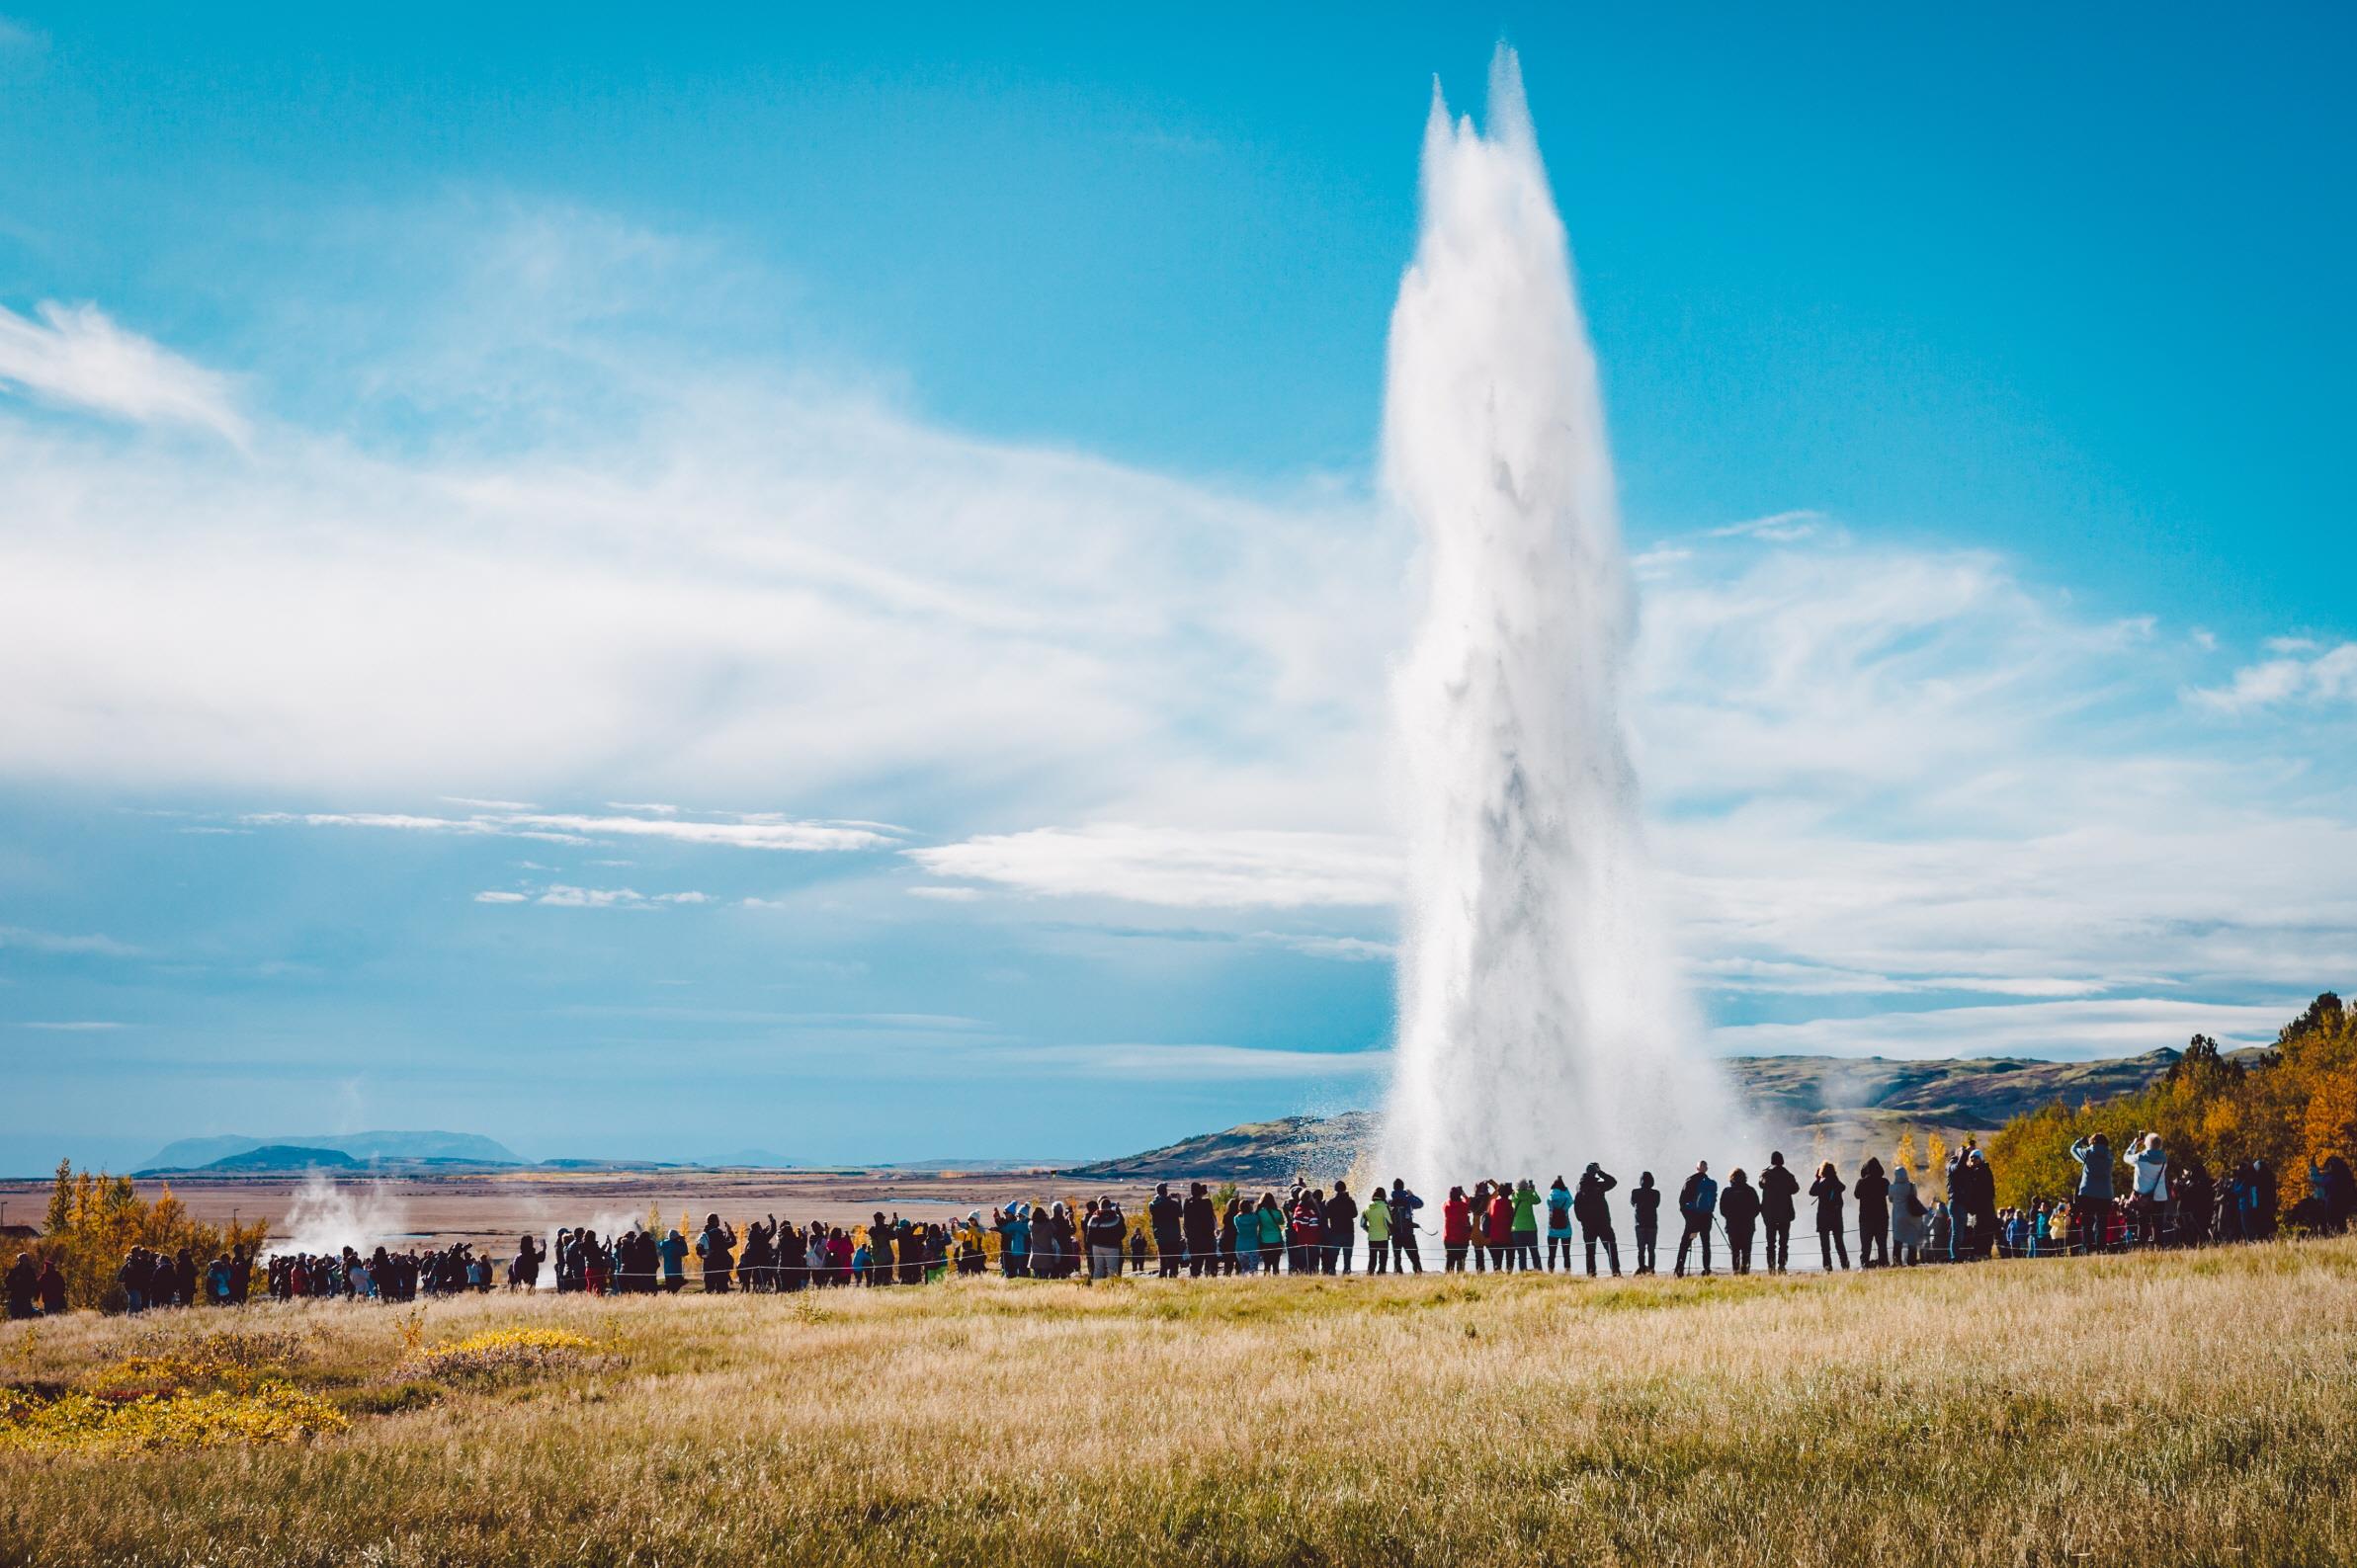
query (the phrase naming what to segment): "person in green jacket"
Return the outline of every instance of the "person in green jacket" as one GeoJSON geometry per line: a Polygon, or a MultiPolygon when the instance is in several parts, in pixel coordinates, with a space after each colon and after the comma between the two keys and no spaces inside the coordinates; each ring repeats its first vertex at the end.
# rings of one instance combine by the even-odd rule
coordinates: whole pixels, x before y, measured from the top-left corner
{"type": "Polygon", "coordinates": [[[1391,1214],[1385,1188],[1378,1185],[1361,1214],[1361,1224],[1367,1235],[1369,1247],[1369,1273],[1373,1275],[1388,1273],[1391,1222],[1391,1214]]]}
{"type": "Polygon", "coordinates": [[[1519,1270],[1535,1270],[1539,1268],[1538,1227],[1537,1211],[1540,1199],[1533,1181],[1527,1177],[1520,1180],[1513,1193],[1509,1248],[1509,1267],[1519,1270]]]}

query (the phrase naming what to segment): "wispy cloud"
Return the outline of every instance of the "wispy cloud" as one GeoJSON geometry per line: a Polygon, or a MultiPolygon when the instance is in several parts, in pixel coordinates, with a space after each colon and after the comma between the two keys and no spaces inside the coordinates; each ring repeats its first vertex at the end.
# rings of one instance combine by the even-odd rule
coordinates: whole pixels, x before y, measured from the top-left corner
{"type": "Polygon", "coordinates": [[[1771,542],[1796,542],[1816,536],[1827,526],[1824,515],[1814,510],[1797,509],[1707,530],[1706,536],[1716,538],[1751,538],[1771,542]]]}
{"type": "Polygon", "coordinates": [[[2140,1054],[2202,1032],[2230,1045],[2266,1043],[2305,1001],[2296,992],[2273,1004],[2232,1006],[2151,999],[2021,1003],[1724,1027],[1714,1032],[1713,1044],[1726,1054],[1818,1054],[1919,1058],[1959,1056],[2016,1056],[2071,1059],[2140,1054]]]}
{"type": "Polygon", "coordinates": [[[35,1031],[69,1032],[93,1032],[118,1031],[129,1027],[124,1023],[112,1021],[25,1021],[15,1024],[16,1028],[35,1031]]]}
{"type": "Polygon", "coordinates": [[[1400,870],[1394,847],[1379,839],[1319,832],[1211,831],[1106,824],[1076,829],[1047,828],[902,852],[937,875],[995,882],[1039,895],[1095,897],[1174,907],[1386,906],[1397,896],[1400,870]]]}
{"type": "Polygon", "coordinates": [[[631,888],[595,888],[553,882],[543,887],[524,889],[490,889],[474,893],[474,902],[499,905],[534,904],[547,907],[600,909],[702,905],[715,902],[710,894],[695,890],[675,891],[648,895],[631,888]]]}
{"type": "Polygon", "coordinates": [[[140,957],[142,949],[107,936],[96,934],[67,935],[50,933],[18,926],[0,925],[0,949],[13,949],[39,953],[60,955],[84,955],[117,958],[140,957]]]}
{"type": "Polygon", "coordinates": [[[1305,1080],[1361,1078],[1389,1071],[1389,1051],[1306,1051],[1208,1043],[1116,1043],[1025,1047],[1005,1054],[1090,1077],[1177,1082],[1192,1081],[1305,1080]]]}
{"type": "Polygon", "coordinates": [[[798,821],[771,814],[740,814],[713,820],[544,812],[501,805],[463,818],[369,812],[250,813],[239,820],[257,826],[352,827],[440,834],[512,837],[584,846],[612,838],[652,838],[704,846],[797,852],[844,851],[889,847],[894,839],[872,828],[825,822],[798,821]]]}
{"type": "Polygon", "coordinates": [[[2223,714],[2238,714],[2274,706],[2357,701],[2357,642],[2344,641],[2327,647],[2306,638],[2282,638],[2269,643],[2270,658],[2237,669],[2229,686],[2189,690],[2187,700],[2198,707],[2223,714]]]}
{"type": "Polygon", "coordinates": [[[50,301],[40,304],[33,319],[0,306],[0,389],[10,389],[54,405],[76,408],[136,422],[196,425],[242,446],[249,434],[247,422],[234,408],[226,379],[120,327],[92,304],[68,305],[50,301]]]}

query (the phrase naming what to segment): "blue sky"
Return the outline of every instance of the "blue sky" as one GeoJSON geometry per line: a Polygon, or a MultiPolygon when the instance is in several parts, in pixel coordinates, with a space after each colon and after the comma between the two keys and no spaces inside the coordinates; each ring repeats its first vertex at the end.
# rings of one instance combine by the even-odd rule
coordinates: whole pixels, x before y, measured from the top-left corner
{"type": "Polygon", "coordinates": [[[0,1167],[135,1157],[181,1133],[449,1125],[531,1152],[840,1159],[1106,1154],[1246,1117],[1367,1101],[1389,1027],[1391,852],[1382,782],[1383,672],[1405,627],[1407,534],[1370,490],[1386,317],[1414,234],[1416,142],[1435,74],[1470,111],[1495,41],[1516,42],[1601,356],[1645,621],[1633,722],[1692,972],[1724,1050],[2117,1052],[2210,1032],[2255,1039],[2352,950],[2351,566],[2348,22],[2333,9],[2013,8],[1973,14],[1290,10],[1287,15],[905,12],[891,22],[454,9],[377,19],[8,6],[0,25],[0,1038],[12,1091],[0,1167]]]}

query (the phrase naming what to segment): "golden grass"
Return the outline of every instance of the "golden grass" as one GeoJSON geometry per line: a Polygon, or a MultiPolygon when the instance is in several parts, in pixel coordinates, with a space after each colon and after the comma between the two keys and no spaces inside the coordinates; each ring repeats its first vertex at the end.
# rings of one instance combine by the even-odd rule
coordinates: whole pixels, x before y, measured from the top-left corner
{"type": "MultiPolygon", "coordinates": [[[[108,1453],[0,1451],[0,1556],[23,1562],[420,1563],[1244,1563],[2014,1564],[2284,1564],[2357,1561],[2357,1240],[2157,1257],[2017,1263],[1842,1277],[1591,1283],[1540,1278],[1130,1282],[1108,1287],[990,1280],[794,1297],[469,1299],[430,1309],[438,1344],[520,1328],[581,1337],[609,1354],[521,1381],[419,1380],[392,1311],[324,1303],[247,1308],[236,1329],[271,1336],[279,1373],[354,1419],[349,1431],[287,1444],[108,1453]]],[[[195,1311],[161,1329],[84,1316],[0,1338],[0,1378],[33,1389],[72,1387],[163,1334],[219,1331],[219,1315],[195,1311]]]]}

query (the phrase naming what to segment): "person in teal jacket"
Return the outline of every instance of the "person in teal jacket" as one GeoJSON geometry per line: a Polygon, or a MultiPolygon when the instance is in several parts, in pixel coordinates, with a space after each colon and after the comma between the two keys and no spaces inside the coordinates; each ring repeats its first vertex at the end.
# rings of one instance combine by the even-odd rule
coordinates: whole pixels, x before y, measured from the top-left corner
{"type": "Polygon", "coordinates": [[[1258,1235],[1262,1271],[1274,1275],[1281,1269],[1285,1248],[1287,1219],[1285,1212],[1273,1194],[1265,1194],[1256,1212],[1259,1228],[1258,1235]]]}
{"type": "Polygon", "coordinates": [[[1546,1269],[1552,1273],[1557,1267],[1559,1253],[1562,1269],[1567,1273],[1572,1271],[1572,1214],[1573,1197],[1562,1176],[1557,1175],[1547,1195],[1547,1246],[1546,1269]]]}
{"type": "Polygon", "coordinates": [[[658,1245],[657,1251],[660,1259],[663,1290],[674,1294],[683,1288],[685,1279],[684,1264],[689,1252],[689,1245],[678,1229],[672,1227],[658,1245]]]}

